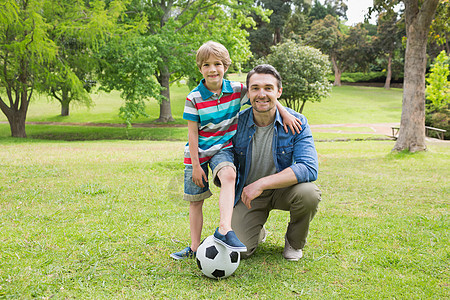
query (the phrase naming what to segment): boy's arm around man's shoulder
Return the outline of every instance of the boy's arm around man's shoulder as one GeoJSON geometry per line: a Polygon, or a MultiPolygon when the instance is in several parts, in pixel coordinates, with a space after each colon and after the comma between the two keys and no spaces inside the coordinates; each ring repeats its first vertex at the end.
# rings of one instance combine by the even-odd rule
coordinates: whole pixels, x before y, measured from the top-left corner
{"type": "Polygon", "coordinates": [[[291,167],[295,174],[299,183],[304,182],[311,182],[317,180],[318,174],[318,158],[313,137],[308,121],[305,116],[298,113],[292,110],[289,111],[294,115],[302,121],[302,131],[294,136],[293,158],[294,162],[291,167]]]}

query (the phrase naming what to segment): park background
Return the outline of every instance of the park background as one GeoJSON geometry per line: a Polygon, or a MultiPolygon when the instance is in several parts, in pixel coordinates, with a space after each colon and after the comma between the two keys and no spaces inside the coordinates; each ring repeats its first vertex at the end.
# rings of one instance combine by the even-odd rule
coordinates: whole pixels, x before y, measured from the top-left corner
{"type": "MultiPolygon", "coordinates": [[[[72,98],[65,116],[63,105],[54,99],[53,90],[64,85],[35,84],[26,117],[26,139],[12,138],[6,116],[0,117],[0,298],[96,298],[178,298],[221,299],[244,298],[305,298],[309,299],[364,298],[446,299],[449,295],[449,223],[448,216],[449,174],[449,142],[427,137],[427,152],[391,152],[395,142],[390,136],[390,126],[399,125],[402,111],[402,85],[385,89],[388,54],[366,57],[362,63],[344,59],[348,72],[341,75],[342,87],[335,83],[329,95],[313,102],[307,102],[303,111],[313,129],[320,165],[318,184],[324,195],[318,213],[312,224],[304,259],[295,264],[282,259],[284,231],[289,218],[287,212],[272,212],[267,225],[269,236],[252,259],[243,261],[234,275],[226,280],[215,281],[204,277],[193,260],[179,262],[170,259],[169,254],[188,244],[188,205],[182,200],[183,182],[182,156],[187,137],[187,130],[182,115],[186,95],[199,75],[195,69],[170,85],[171,122],[155,122],[161,115],[156,79],[144,72],[135,75],[151,77],[146,90],[136,82],[133,90],[122,74],[108,83],[99,76],[84,80],[89,97],[72,98]],[[126,127],[123,117],[128,116],[133,127],[126,127]],[[133,98],[137,91],[142,97],[133,98]]],[[[234,61],[240,63],[239,52],[254,57],[230,70],[229,79],[243,81],[247,69],[263,57],[256,51],[269,48],[277,34],[276,19],[269,24],[258,23],[259,34],[250,30],[249,43],[243,46],[220,35],[221,41],[229,47],[234,61]],[[267,44],[257,48],[251,41],[252,32],[267,44]]],[[[352,30],[338,13],[345,1],[329,1],[327,6],[316,2],[307,10],[292,10],[288,14],[301,11],[306,13],[287,20],[306,17],[303,30],[310,31],[314,11],[326,11],[316,20],[318,25],[328,14],[341,21],[337,28],[343,35],[352,30]]],[[[108,50],[103,58],[124,63],[121,67],[140,66],[142,71],[155,70],[155,65],[144,62],[155,53],[136,52],[136,60],[118,59],[134,57],[98,42],[99,49],[108,50]]],[[[218,190],[214,188],[214,195],[205,205],[204,237],[212,233],[217,225],[218,209],[218,190]]],[[[445,44],[430,38],[428,72],[445,44]]],[[[401,82],[402,47],[395,49],[398,71],[396,79],[401,82]]],[[[72,46],[81,40],[85,47],[92,36],[84,35],[64,45],[72,46]]],[[[163,31],[148,36],[156,46],[164,36],[163,31]]],[[[75,56],[80,61],[67,59],[70,55],[59,59],[70,64],[82,63],[85,56],[75,56]]],[[[126,45],[145,45],[147,50],[153,48],[142,39],[126,45]]],[[[371,42],[375,39],[357,33],[362,41],[371,42]]],[[[104,16],[100,6],[93,6],[97,16],[104,16]]],[[[374,33],[377,25],[363,24],[374,33]]],[[[71,23],[78,20],[67,13],[66,17],[71,23]]],[[[332,83],[337,78],[331,73],[326,76],[332,83]]],[[[89,69],[88,76],[95,76],[96,68],[89,69]]],[[[295,6],[304,2],[284,1],[295,6]]],[[[448,8],[448,1],[440,1],[444,8],[448,8]]],[[[277,1],[261,1],[265,6],[277,1]]],[[[193,39],[192,44],[196,46],[202,41],[193,39]]],[[[161,45],[172,49],[167,40],[161,45]]],[[[59,7],[53,1],[43,2],[59,7]]],[[[89,59],[87,66],[96,65],[89,59]]],[[[401,10],[395,20],[401,20],[401,10]]],[[[74,37],[69,29],[65,34],[74,37]]]]}

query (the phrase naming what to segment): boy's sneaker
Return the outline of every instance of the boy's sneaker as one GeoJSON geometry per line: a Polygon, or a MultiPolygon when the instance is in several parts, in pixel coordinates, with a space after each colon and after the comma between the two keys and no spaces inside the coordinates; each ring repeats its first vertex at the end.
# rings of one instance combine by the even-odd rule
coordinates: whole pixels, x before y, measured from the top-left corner
{"type": "Polygon", "coordinates": [[[218,243],[233,251],[242,252],[246,252],[247,250],[246,246],[238,239],[234,231],[230,231],[225,234],[227,235],[223,235],[219,233],[218,228],[217,228],[214,234],[214,240],[218,243]]]}
{"type": "Polygon", "coordinates": [[[194,253],[190,247],[186,247],[186,248],[178,252],[170,254],[170,258],[171,257],[177,260],[189,258],[194,258],[196,254],[196,253],[195,251],[194,253]]]}
{"type": "Polygon", "coordinates": [[[285,237],[285,245],[283,253],[283,256],[286,260],[291,261],[298,261],[303,256],[302,249],[294,249],[289,243],[286,236],[285,237]]]}

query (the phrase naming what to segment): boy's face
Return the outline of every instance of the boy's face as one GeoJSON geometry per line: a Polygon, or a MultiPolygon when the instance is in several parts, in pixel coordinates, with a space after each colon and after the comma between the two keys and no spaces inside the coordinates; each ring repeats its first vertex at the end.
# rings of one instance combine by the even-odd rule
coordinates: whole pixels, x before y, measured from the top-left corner
{"type": "Polygon", "coordinates": [[[205,80],[205,84],[208,89],[215,92],[216,91],[221,90],[222,86],[222,81],[224,74],[227,70],[220,59],[213,55],[212,54],[209,58],[202,63],[200,70],[205,80]]]}

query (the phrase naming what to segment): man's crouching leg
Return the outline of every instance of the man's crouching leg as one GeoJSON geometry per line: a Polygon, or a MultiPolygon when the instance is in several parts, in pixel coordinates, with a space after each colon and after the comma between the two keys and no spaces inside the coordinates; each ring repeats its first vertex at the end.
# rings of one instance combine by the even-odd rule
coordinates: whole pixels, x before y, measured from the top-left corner
{"type": "Polygon", "coordinates": [[[258,197],[252,201],[252,208],[248,209],[241,200],[234,208],[231,225],[239,239],[247,248],[247,252],[241,252],[241,259],[245,259],[254,254],[258,245],[262,240],[263,236],[261,232],[269,214],[270,208],[270,200],[266,197],[258,197]]]}
{"type": "Polygon", "coordinates": [[[318,187],[313,183],[300,183],[287,188],[276,190],[274,194],[274,203],[273,208],[276,209],[285,210],[290,212],[290,221],[286,233],[286,238],[289,245],[296,250],[303,249],[306,243],[310,223],[314,217],[318,209],[318,205],[321,200],[321,193],[318,187]]]}

